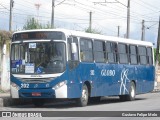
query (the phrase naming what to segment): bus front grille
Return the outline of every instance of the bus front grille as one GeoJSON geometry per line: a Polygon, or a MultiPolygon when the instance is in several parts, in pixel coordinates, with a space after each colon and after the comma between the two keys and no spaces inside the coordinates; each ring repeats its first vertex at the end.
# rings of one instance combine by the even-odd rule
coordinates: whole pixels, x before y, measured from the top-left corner
{"type": "Polygon", "coordinates": [[[55,78],[48,78],[46,79],[47,78],[41,79],[37,78],[39,79],[33,78],[35,79],[25,78],[21,78],[21,81],[27,83],[47,83],[54,79],[55,78]]]}

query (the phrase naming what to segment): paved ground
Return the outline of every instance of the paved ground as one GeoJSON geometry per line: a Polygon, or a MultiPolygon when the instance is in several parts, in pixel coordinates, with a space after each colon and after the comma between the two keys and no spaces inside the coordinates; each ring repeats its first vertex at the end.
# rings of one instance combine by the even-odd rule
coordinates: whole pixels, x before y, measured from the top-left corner
{"type": "Polygon", "coordinates": [[[134,101],[128,101],[124,102],[120,101],[118,97],[107,97],[103,98],[103,100],[99,103],[91,103],[86,107],[77,107],[74,101],[56,102],[51,103],[47,104],[40,108],[35,108],[33,104],[11,106],[5,107],[1,107],[0,110],[28,110],[35,111],[33,110],[40,111],[138,111],[136,110],[143,111],[160,111],[160,101],[159,103],[160,97],[160,92],[155,92],[157,93],[151,93],[139,95],[136,96],[136,100],[134,101]]]}
{"type": "MultiPolygon", "coordinates": [[[[22,112],[29,111],[34,111],[38,112],[43,111],[49,111],[53,113],[57,112],[62,115],[61,116],[57,118],[53,117],[54,118],[44,118],[49,120],[54,119],[65,120],[63,119],[73,120],[77,119],[80,120],[85,118],[79,117],[75,118],[67,117],[60,117],[62,116],[66,113],[61,111],[84,111],[88,114],[90,113],[86,111],[95,111],[93,115],[96,115],[96,112],[98,115],[98,111],[106,111],[104,112],[111,111],[149,111],[147,112],[154,111],[159,111],[160,113],[160,101],[159,103],[160,97],[160,92],[153,92],[155,93],[151,93],[139,95],[136,96],[136,100],[131,102],[129,101],[123,102],[118,99],[118,97],[106,97],[99,103],[92,103],[85,107],[77,107],[75,103],[72,101],[59,102],[46,104],[45,106],[39,108],[33,107],[35,106],[31,104],[21,105],[12,106],[4,107],[0,107],[0,111],[18,111],[22,112]]],[[[103,120],[107,119],[122,120],[129,120],[138,119],[140,118],[128,117],[123,117],[125,118],[119,117],[121,118],[116,117],[104,118],[106,117],[100,118],[102,117],[87,117],[84,119],[91,120],[97,120],[101,119],[103,120]]],[[[140,120],[150,120],[148,119],[155,120],[159,120],[160,118],[152,117],[148,118],[148,117],[144,119],[145,118],[141,117],[140,120]]],[[[16,120],[20,120],[20,118],[12,118],[16,120]]],[[[41,120],[41,118],[39,118],[37,119],[41,120]]],[[[80,112],[79,113],[81,116],[80,112]]],[[[31,117],[30,119],[32,119],[31,117]]]]}
{"type": "MultiPolygon", "coordinates": [[[[27,104],[28,106],[28,102],[30,104],[31,103],[31,99],[29,100],[24,99],[18,100],[12,100],[10,97],[10,92],[3,92],[0,88],[0,107],[11,106],[17,105],[15,106],[19,105],[23,105],[27,104]]],[[[153,92],[152,95],[155,94],[159,93],[160,91],[160,83],[158,83],[153,92]]],[[[114,100],[113,101],[118,100],[120,99],[117,97],[115,98],[110,98],[110,96],[107,100],[107,101],[104,100],[100,103],[107,102],[111,100],[112,102],[112,99],[114,100]]],[[[141,100],[141,96],[142,96],[142,97],[146,95],[147,95],[149,94],[146,94],[142,95],[138,95],[137,97],[136,101],[137,100],[139,99],[138,97],[140,96],[140,98],[141,100]]]]}

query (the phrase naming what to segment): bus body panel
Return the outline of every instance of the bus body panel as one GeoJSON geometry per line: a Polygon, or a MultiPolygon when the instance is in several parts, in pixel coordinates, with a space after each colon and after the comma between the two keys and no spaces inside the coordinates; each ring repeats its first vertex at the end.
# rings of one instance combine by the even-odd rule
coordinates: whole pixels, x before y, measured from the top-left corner
{"type": "MultiPolygon", "coordinates": [[[[32,95],[33,92],[42,92],[41,96],[37,97],[44,98],[78,98],[81,96],[82,86],[87,80],[90,83],[91,87],[91,91],[90,95],[91,97],[100,96],[121,95],[128,94],[129,89],[130,87],[130,83],[133,79],[136,85],[136,94],[140,94],[149,92],[153,90],[154,80],[154,66],[133,65],[117,64],[95,63],[79,63],[79,64],[76,69],[71,70],[67,69],[62,75],[54,79],[47,83],[27,83],[29,84],[29,88],[21,88],[19,91],[19,97],[28,98],[35,98],[32,95]],[[53,89],[54,86],[60,82],[65,81],[63,80],[67,80],[67,88],[61,90],[62,94],[65,91],[66,95],[61,97],[57,94],[56,96],[56,90],[53,89]]],[[[20,78],[15,78],[12,74],[11,78],[11,82],[16,83],[19,87],[20,88],[25,83],[21,82],[20,78]]]]}
{"type": "Polygon", "coordinates": [[[91,92],[90,96],[92,97],[99,96],[120,95],[123,95],[128,94],[130,86],[130,82],[133,81],[135,82],[136,86],[136,94],[146,93],[152,91],[154,87],[154,66],[146,66],[140,65],[142,66],[136,65],[114,64],[96,63],[91,64],[89,63],[80,63],[78,67],[75,69],[74,70],[70,70],[69,75],[69,77],[70,81],[74,81],[76,83],[72,83],[74,84],[72,89],[75,89],[75,91],[74,92],[69,90],[68,92],[69,96],[72,96],[73,98],[78,96],[79,93],[81,93],[82,84],[80,84],[86,82],[84,81],[89,81],[89,82],[91,86],[91,92]],[[78,93],[77,96],[74,96],[77,92],[78,93]],[[94,74],[90,72],[94,71],[94,74]],[[75,86],[77,86],[76,89],[75,88],[75,86]],[[112,72],[115,71],[115,73],[112,72]],[[73,97],[72,95],[70,94],[73,94],[73,97]]]}

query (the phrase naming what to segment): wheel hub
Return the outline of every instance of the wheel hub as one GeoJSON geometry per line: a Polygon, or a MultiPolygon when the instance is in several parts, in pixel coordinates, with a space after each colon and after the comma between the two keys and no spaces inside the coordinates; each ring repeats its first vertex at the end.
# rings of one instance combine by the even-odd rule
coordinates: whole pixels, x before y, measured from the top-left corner
{"type": "Polygon", "coordinates": [[[85,101],[87,100],[87,95],[86,90],[83,90],[82,95],[82,100],[85,101]]]}
{"type": "Polygon", "coordinates": [[[131,88],[131,97],[133,98],[135,95],[135,91],[133,85],[131,88]]]}

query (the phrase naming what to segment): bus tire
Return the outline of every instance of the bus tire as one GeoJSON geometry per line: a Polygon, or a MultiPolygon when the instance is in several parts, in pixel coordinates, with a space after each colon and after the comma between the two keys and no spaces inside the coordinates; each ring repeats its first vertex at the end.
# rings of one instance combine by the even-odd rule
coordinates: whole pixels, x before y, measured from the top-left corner
{"type": "Polygon", "coordinates": [[[136,87],[134,82],[131,82],[129,93],[130,94],[126,95],[126,99],[127,101],[131,101],[135,100],[136,92],[136,87]]]}
{"type": "Polygon", "coordinates": [[[126,101],[126,95],[119,95],[120,101],[126,101]]]}
{"type": "Polygon", "coordinates": [[[35,107],[40,107],[44,105],[45,101],[45,99],[35,98],[36,99],[32,99],[32,103],[33,103],[35,107]]]}
{"type": "Polygon", "coordinates": [[[90,97],[89,100],[90,103],[97,103],[101,101],[101,97],[90,97]]]}
{"type": "Polygon", "coordinates": [[[87,106],[88,102],[89,94],[88,89],[85,83],[82,88],[82,90],[81,97],[77,99],[77,102],[78,106],[82,107],[87,106]]]}

